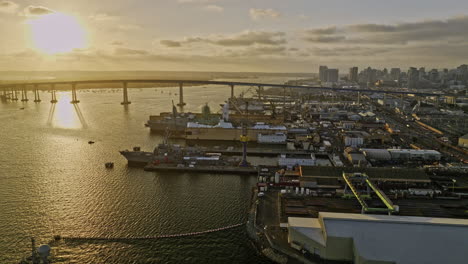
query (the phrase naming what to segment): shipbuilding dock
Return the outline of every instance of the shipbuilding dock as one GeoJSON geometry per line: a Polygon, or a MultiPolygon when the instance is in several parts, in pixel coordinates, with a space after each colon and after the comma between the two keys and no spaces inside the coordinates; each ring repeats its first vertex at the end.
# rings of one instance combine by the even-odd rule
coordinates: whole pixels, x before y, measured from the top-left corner
{"type": "Polygon", "coordinates": [[[258,173],[257,168],[253,167],[248,167],[226,166],[181,166],[174,164],[149,164],[144,167],[144,171],[162,171],[185,172],[190,172],[207,173],[226,174],[230,174],[255,175],[258,173]]]}
{"type": "MultiPolygon", "coordinates": [[[[248,148],[246,153],[250,156],[278,156],[282,154],[290,154],[297,155],[310,154],[310,152],[302,150],[297,150],[277,149],[255,148],[248,148]]],[[[232,148],[222,149],[214,148],[206,149],[206,152],[213,153],[221,153],[222,155],[231,156],[237,156],[242,155],[242,148],[238,147],[240,148],[232,148]]]]}

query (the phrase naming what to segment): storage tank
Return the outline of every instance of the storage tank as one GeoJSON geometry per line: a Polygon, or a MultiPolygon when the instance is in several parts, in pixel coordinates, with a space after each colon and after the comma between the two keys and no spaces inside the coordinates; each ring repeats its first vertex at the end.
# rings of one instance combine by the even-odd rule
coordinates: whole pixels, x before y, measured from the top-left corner
{"type": "Polygon", "coordinates": [[[274,177],[274,181],[277,185],[279,183],[280,179],[280,173],[278,172],[276,172],[274,177]]]}

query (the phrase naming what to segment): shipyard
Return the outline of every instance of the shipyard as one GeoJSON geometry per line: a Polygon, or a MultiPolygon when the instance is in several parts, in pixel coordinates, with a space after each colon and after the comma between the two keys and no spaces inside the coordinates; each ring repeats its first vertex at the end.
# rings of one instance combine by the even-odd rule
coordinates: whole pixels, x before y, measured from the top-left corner
{"type": "Polygon", "coordinates": [[[0,264],[136,264],[442,264],[468,264],[468,0],[433,1],[305,1],[260,0],[256,1],[200,0],[124,1],[0,0],[1,41],[0,46],[0,264]]]}
{"type": "MultiPolygon", "coordinates": [[[[348,88],[346,78],[330,87],[323,85],[318,76],[270,84],[234,83],[240,87],[236,94],[230,82],[215,81],[215,85],[230,84],[231,93],[227,98],[221,93],[217,103],[208,103],[198,100],[198,108],[187,110],[186,105],[191,105],[192,98],[184,90],[184,86],[148,89],[146,93],[156,95],[171,111],[139,115],[138,133],[132,133],[132,141],[126,140],[115,153],[104,153],[105,159],[98,167],[109,176],[120,170],[155,180],[169,180],[184,177],[189,185],[201,178],[210,177],[209,182],[225,181],[211,186],[212,190],[231,188],[230,181],[251,182],[241,188],[249,194],[244,206],[249,209],[239,216],[246,221],[152,235],[93,235],[79,235],[65,231],[55,234],[49,244],[35,248],[35,239],[31,239],[33,248],[30,260],[43,258],[47,262],[58,245],[91,241],[145,241],[149,243],[166,239],[199,237],[241,229],[256,257],[277,263],[439,263],[444,259],[462,259],[464,252],[459,246],[468,229],[468,150],[464,141],[468,132],[462,123],[459,127],[436,125],[423,114],[430,112],[440,112],[437,118],[453,119],[451,103],[439,94],[428,96],[429,91],[373,86],[348,88]],[[397,255],[385,253],[398,251],[393,233],[405,239],[406,245],[419,244],[411,253],[397,255]],[[451,244],[452,251],[428,257],[422,248],[441,247],[440,240],[451,244]],[[370,244],[369,230],[380,235],[378,244],[370,244]],[[141,144],[133,144],[145,137],[150,140],[141,144]],[[178,88],[178,93],[166,92],[178,88]],[[166,89],[163,97],[158,91],[166,89]]],[[[87,138],[83,142],[92,153],[107,141],[101,138],[87,138]]],[[[212,81],[197,81],[197,86],[186,85],[185,89],[206,89],[212,81]]],[[[129,100],[130,87],[126,81],[123,90],[124,100],[129,100]]],[[[190,196],[194,190],[189,186],[182,191],[190,196]]],[[[129,176],[128,181],[138,183],[138,179],[129,176]]],[[[81,115],[80,124],[86,125],[81,115]]]]}
{"type": "MultiPolygon", "coordinates": [[[[468,150],[451,143],[447,139],[460,135],[421,121],[421,108],[424,102],[425,111],[444,111],[444,102],[439,98],[419,96],[416,104],[414,95],[402,95],[392,103],[387,103],[387,92],[376,86],[364,92],[343,88],[338,91],[311,90],[296,84],[296,89],[259,87],[249,94],[242,93],[237,97],[232,96],[213,110],[206,103],[199,112],[185,112],[172,102],[172,111],[149,116],[146,126],[150,133],[163,135],[164,141],[151,152],[142,152],[138,146],[121,152],[131,166],[138,166],[149,172],[230,174],[244,177],[257,176],[257,185],[252,191],[247,229],[250,238],[261,253],[277,263],[301,262],[306,263],[394,263],[383,254],[374,257],[366,253],[367,242],[356,241],[363,231],[356,230],[353,234],[338,230],[330,245],[324,237],[324,224],[330,222],[357,223],[362,222],[379,230],[387,225],[418,225],[429,233],[444,228],[466,233],[468,222],[468,150]],[[332,248],[339,246],[343,249],[350,246],[339,239],[354,239],[355,243],[363,243],[358,250],[350,248],[341,253],[332,248]],[[422,225],[428,219],[434,222],[433,226],[422,225]]],[[[424,254],[415,252],[415,258],[425,259],[424,254]]],[[[403,263],[409,256],[402,256],[398,263],[403,263]]],[[[309,85],[314,79],[302,81],[309,85]]],[[[391,234],[383,231],[382,236],[391,234]]],[[[376,251],[385,250],[375,247],[376,251]]]]}

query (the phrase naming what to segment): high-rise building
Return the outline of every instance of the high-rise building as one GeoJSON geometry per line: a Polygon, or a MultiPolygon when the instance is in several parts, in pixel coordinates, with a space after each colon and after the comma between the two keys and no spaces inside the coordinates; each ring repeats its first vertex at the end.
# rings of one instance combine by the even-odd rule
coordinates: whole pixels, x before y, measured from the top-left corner
{"type": "Polygon", "coordinates": [[[339,78],[339,70],[337,69],[328,69],[327,72],[328,73],[327,80],[329,82],[338,82],[339,78]]]}
{"type": "Polygon", "coordinates": [[[421,67],[419,70],[419,80],[420,80],[426,77],[426,72],[424,67],[421,67]]]}
{"type": "Polygon", "coordinates": [[[384,68],[383,72],[382,70],[383,78],[386,79],[388,78],[388,75],[389,73],[387,68],[384,68]]]}
{"type": "Polygon", "coordinates": [[[435,82],[439,80],[439,73],[437,69],[432,69],[428,74],[429,80],[433,82],[435,82]]]}
{"type": "Polygon", "coordinates": [[[390,72],[391,79],[397,81],[399,81],[401,72],[400,68],[392,68],[390,72]]]}
{"type": "Polygon", "coordinates": [[[319,77],[320,81],[325,82],[329,81],[328,80],[328,67],[326,66],[320,66],[319,69],[319,77]]]}
{"type": "Polygon", "coordinates": [[[357,82],[358,80],[358,67],[352,67],[351,69],[350,67],[349,76],[349,80],[352,82],[357,82]]]}
{"type": "Polygon", "coordinates": [[[410,67],[408,71],[408,87],[409,89],[413,89],[417,88],[419,80],[419,73],[418,69],[414,67],[410,67]]]}
{"type": "Polygon", "coordinates": [[[457,79],[458,81],[462,81],[464,82],[468,81],[468,65],[464,64],[458,67],[457,66],[457,71],[456,76],[457,74],[457,79]]]}
{"type": "Polygon", "coordinates": [[[377,80],[377,70],[370,67],[369,66],[366,70],[367,81],[368,85],[374,85],[377,80]]]}

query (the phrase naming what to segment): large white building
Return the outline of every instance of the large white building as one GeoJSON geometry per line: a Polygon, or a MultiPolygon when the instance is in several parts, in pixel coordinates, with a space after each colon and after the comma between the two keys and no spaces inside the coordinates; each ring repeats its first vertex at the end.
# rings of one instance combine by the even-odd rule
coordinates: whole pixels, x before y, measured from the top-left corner
{"type": "Polygon", "coordinates": [[[358,264],[375,264],[379,263],[386,264],[394,263],[403,264],[414,264],[418,263],[431,264],[449,263],[454,264],[468,263],[468,220],[462,219],[417,217],[359,214],[328,213],[320,212],[318,218],[300,218],[288,217],[289,243],[295,248],[302,248],[325,259],[352,262],[358,264]]]}
{"type": "Polygon", "coordinates": [[[278,165],[288,167],[288,168],[296,166],[315,166],[316,164],[316,158],[314,154],[305,154],[301,155],[297,154],[293,155],[294,154],[283,154],[279,156],[278,161],[278,165]]]}

